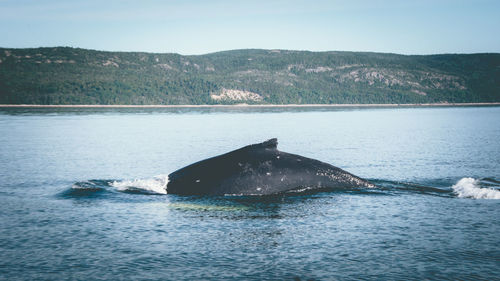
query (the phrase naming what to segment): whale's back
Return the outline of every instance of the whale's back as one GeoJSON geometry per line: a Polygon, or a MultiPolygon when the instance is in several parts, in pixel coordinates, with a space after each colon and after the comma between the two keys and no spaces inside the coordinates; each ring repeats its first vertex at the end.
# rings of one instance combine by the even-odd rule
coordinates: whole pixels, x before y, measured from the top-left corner
{"type": "Polygon", "coordinates": [[[282,152],[277,149],[277,139],[271,139],[262,143],[249,145],[231,152],[197,162],[176,171],[170,174],[167,192],[171,194],[192,195],[265,195],[282,193],[302,189],[331,188],[346,187],[367,186],[369,183],[349,173],[331,165],[320,161],[289,153],[282,152]]]}

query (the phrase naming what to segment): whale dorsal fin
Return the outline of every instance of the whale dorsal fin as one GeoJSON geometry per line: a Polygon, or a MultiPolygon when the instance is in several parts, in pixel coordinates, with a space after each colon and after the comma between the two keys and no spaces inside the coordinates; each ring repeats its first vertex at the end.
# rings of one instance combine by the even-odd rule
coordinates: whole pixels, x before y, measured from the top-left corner
{"type": "Polygon", "coordinates": [[[277,138],[273,138],[259,144],[255,144],[255,146],[261,147],[263,148],[276,149],[278,144],[278,142],[277,138]]]}
{"type": "Polygon", "coordinates": [[[261,143],[253,144],[246,146],[234,151],[252,151],[260,149],[277,149],[277,146],[278,142],[277,138],[274,138],[270,139],[261,143]]]}

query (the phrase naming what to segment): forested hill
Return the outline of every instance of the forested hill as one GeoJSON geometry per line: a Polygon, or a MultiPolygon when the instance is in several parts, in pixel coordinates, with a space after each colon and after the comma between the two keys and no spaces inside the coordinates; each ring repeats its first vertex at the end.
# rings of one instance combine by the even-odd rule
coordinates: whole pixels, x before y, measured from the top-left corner
{"type": "Polygon", "coordinates": [[[0,104],[227,104],[241,103],[256,104],[319,104],[342,103],[424,103],[447,102],[500,102],[500,54],[435,55],[411,56],[393,54],[350,52],[319,52],[276,50],[234,50],[195,56],[130,52],[109,52],[63,47],[54,48],[12,49],[0,48],[0,104]]]}

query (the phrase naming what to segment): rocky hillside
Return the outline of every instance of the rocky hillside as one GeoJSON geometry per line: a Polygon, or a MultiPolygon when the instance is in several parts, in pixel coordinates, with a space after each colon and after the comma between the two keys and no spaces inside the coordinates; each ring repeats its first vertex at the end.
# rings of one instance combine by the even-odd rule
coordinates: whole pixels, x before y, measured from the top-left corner
{"type": "Polygon", "coordinates": [[[274,50],[243,50],[227,51],[197,56],[184,56],[177,54],[164,54],[125,52],[108,52],[62,47],[50,48],[22,49],[0,49],[0,104],[222,104],[245,103],[281,104],[298,103],[403,103],[460,102],[500,102],[500,54],[437,55],[419,56],[408,56],[392,54],[348,52],[317,52],[274,50]]]}

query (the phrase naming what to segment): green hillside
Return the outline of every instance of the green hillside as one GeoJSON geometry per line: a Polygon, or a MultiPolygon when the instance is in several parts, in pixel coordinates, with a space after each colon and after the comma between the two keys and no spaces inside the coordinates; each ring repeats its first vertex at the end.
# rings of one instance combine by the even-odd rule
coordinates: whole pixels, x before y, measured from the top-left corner
{"type": "Polygon", "coordinates": [[[481,102],[500,102],[500,54],[462,54],[411,56],[392,54],[352,52],[318,52],[275,50],[234,50],[195,56],[130,52],[107,52],[64,47],[54,48],[16,49],[0,48],[0,104],[211,104],[256,103],[271,104],[390,103],[481,102]]]}

